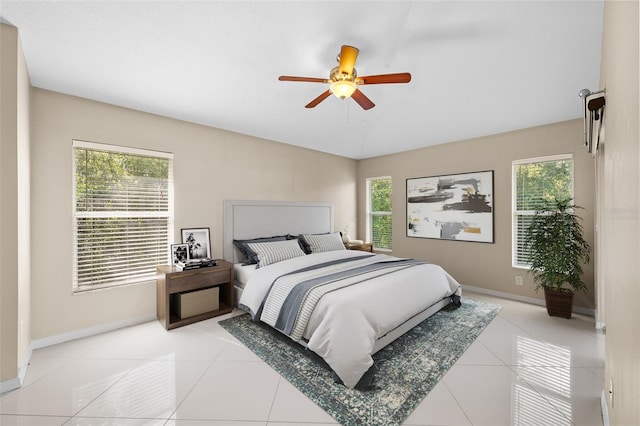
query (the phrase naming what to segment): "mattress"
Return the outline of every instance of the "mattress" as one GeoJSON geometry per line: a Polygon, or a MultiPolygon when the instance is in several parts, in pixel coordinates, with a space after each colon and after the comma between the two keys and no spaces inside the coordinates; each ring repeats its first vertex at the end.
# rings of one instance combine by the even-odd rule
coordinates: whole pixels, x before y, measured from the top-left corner
{"type": "Polygon", "coordinates": [[[252,275],[256,270],[256,264],[248,265],[244,265],[240,263],[236,263],[234,266],[234,272],[235,284],[237,287],[244,288],[245,284],[248,282],[252,275]]]}

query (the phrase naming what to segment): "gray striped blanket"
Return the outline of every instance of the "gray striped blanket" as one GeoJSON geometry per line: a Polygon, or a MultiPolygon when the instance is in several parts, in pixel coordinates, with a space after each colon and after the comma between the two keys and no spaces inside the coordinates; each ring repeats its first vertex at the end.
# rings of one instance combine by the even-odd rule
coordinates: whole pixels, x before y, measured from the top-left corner
{"type": "Polygon", "coordinates": [[[264,322],[281,331],[296,341],[302,339],[307,324],[316,305],[325,294],[384,275],[425,263],[415,259],[399,259],[388,261],[379,261],[375,256],[367,255],[354,258],[342,259],[295,271],[277,278],[273,283],[263,303],[260,319],[264,322]]]}

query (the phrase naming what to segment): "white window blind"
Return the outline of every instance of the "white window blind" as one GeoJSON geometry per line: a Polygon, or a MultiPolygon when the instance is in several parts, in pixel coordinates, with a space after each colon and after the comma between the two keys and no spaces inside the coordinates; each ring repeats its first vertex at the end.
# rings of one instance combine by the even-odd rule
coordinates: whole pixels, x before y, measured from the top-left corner
{"type": "Polygon", "coordinates": [[[527,260],[528,250],[524,243],[524,238],[526,230],[530,224],[536,211],[540,210],[556,199],[566,199],[573,198],[573,159],[571,154],[513,161],[512,166],[513,183],[512,204],[512,267],[530,268],[527,260]]]}
{"type": "Polygon", "coordinates": [[[375,249],[384,250],[392,250],[392,181],[391,177],[367,178],[367,237],[375,249]]]}
{"type": "Polygon", "coordinates": [[[75,292],[142,282],[154,279],[156,274],[156,266],[169,263],[168,249],[173,233],[173,154],[78,141],[73,141],[74,177],[74,251],[73,288],[75,292]]]}

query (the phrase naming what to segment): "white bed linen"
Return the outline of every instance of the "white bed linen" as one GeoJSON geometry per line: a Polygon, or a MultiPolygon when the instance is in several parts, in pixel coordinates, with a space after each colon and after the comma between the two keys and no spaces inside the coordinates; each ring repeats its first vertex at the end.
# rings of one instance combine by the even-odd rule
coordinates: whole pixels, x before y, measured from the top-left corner
{"type": "MultiPolygon", "coordinates": [[[[325,295],[317,305],[310,319],[304,334],[308,347],[324,359],[347,387],[353,388],[374,362],[371,357],[376,340],[433,304],[453,294],[461,295],[460,284],[438,265],[425,264],[402,270],[396,273],[375,278],[364,284],[354,285],[325,295]]],[[[318,253],[288,260],[257,269],[245,285],[239,304],[256,313],[274,280],[284,274],[311,265],[341,258],[362,256],[363,252],[346,250],[318,253]]],[[[383,260],[392,258],[385,255],[374,255],[383,260]]]]}

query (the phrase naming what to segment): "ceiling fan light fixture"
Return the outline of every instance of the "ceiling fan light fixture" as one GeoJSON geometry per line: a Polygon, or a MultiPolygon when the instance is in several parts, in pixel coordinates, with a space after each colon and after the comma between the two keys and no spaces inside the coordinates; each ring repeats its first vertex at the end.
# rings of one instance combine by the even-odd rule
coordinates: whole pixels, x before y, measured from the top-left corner
{"type": "Polygon", "coordinates": [[[411,74],[407,72],[389,74],[371,75],[364,77],[358,77],[357,71],[355,65],[359,50],[353,46],[343,45],[340,53],[337,58],[339,64],[329,72],[329,78],[325,79],[312,77],[288,76],[279,76],[278,81],[314,82],[317,83],[329,83],[329,88],[306,105],[305,108],[313,108],[333,94],[340,99],[352,98],[363,110],[368,110],[376,106],[357,86],[361,85],[376,84],[407,83],[411,81],[411,74]]]}
{"type": "Polygon", "coordinates": [[[344,99],[352,96],[356,89],[356,85],[353,81],[349,80],[339,80],[331,83],[330,87],[330,91],[337,97],[341,99],[344,99]]]}

